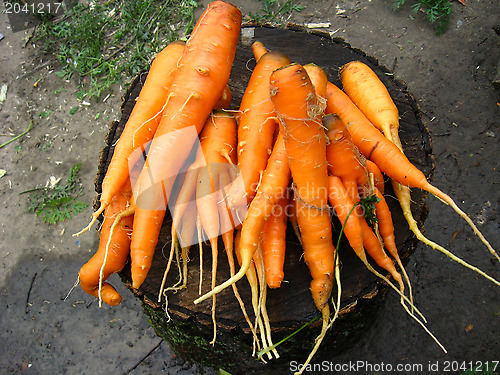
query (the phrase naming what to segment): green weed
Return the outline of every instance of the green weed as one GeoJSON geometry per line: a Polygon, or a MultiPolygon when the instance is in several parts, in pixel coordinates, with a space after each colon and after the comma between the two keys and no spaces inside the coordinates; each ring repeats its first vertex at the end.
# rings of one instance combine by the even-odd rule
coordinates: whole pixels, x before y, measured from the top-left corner
{"type": "MultiPolygon", "coordinates": [[[[444,33],[448,29],[449,23],[449,17],[451,13],[451,4],[450,0],[413,0],[414,5],[411,5],[411,9],[414,14],[416,14],[421,11],[425,14],[430,23],[435,24],[435,30],[437,35],[444,33]]],[[[400,8],[405,2],[405,0],[393,0],[393,9],[396,10],[400,8]]]]}
{"type": "Polygon", "coordinates": [[[29,190],[19,193],[22,194],[28,194],[28,212],[35,213],[37,217],[41,217],[43,222],[49,224],[55,224],[64,221],[81,212],[89,205],[76,199],[82,194],[82,187],[80,183],[79,174],[81,164],[77,162],[71,169],[65,184],[59,184],[59,181],[52,186],[48,186],[29,190]]]}

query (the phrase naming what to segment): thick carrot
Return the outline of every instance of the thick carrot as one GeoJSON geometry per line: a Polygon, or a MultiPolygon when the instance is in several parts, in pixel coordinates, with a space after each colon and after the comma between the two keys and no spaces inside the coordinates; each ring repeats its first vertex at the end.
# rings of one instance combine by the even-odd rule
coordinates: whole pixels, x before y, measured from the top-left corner
{"type": "Polygon", "coordinates": [[[488,248],[491,253],[500,260],[496,252],[472,221],[456,204],[449,196],[428,182],[425,176],[419,169],[415,167],[395,144],[389,140],[367,120],[366,116],[358,109],[345,93],[333,84],[329,83],[327,87],[328,92],[327,97],[327,113],[337,113],[348,126],[349,133],[351,134],[353,142],[367,158],[375,162],[381,171],[400,184],[405,186],[422,189],[434,195],[450,206],[470,225],[474,232],[488,248]]]}
{"type": "Polygon", "coordinates": [[[310,63],[303,66],[313,85],[315,89],[316,95],[324,100],[325,100],[327,91],[326,88],[327,88],[328,78],[325,72],[322,68],[315,64],[310,63]]]}
{"type": "MultiPolygon", "coordinates": [[[[367,65],[359,61],[353,61],[343,65],[340,69],[340,77],[342,82],[343,90],[367,117],[369,121],[389,139],[394,142],[394,137],[398,140],[399,118],[398,110],[391,97],[386,87],[378,77],[376,73],[367,65]]],[[[395,142],[397,144],[401,142],[395,142]]]]}
{"type": "Polygon", "coordinates": [[[185,41],[175,41],[168,45],[156,56],[151,65],[148,75],[114,151],[113,156],[102,184],[102,192],[100,198],[100,207],[93,215],[90,224],[80,232],[77,235],[89,229],[109,204],[114,196],[129,177],[129,158],[134,150],[150,141],[153,137],[160,121],[162,111],[168,95],[170,87],[175,76],[178,61],[184,51],[185,41]]]}
{"type": "Polygon", "coordinates": [[[279,288],[284,278],[284,268],[286,245],[286,233],[288,217],[287,212],[290,201],[289,196],[283,195],[276,204],[270,217],[265,224],[261,236],[261,246],[263,259],[265,267],[265,277],[267,284],[270,288],[279,288]]]}
{"type": "MultiPolygon", "coordinates": [[[[241,101],[238,117],[238,152],[237,163],[244,181],[248,204],[253,199],[262,172],[265,168],[273,146],[275,132],[277,125],[273,106],[269,96],[269,78],[273,70],[290,63],[289,58],[279,52],[268,52],[260,58],[252,73],[241,101]]],[[[236,198],[230,192],[230,202],[236,198]]]]}
{"type": "Polygon", "coordinates": [[[290,180],[290,174],[284,140],[282,134],[279,132],[266,168],[264,172],[256,195],[250,204],[247,214],[242,226],[240,243],[241,251],[241,266],[239,271],[233,276],[193,302],[197,304],[218,293],[239,280],[244,276],[250,267],[253,255],[258,247],[258,240],[263,227],[267,219],[271,216],[273,207],[283,193],[287,188],[290,180]]]}
{"type": "Polygon", "coordinates": [[[125,265],[129,253],[130,239],[130,232],[132,228],[132,217],[124,218],[111,234],[111,228],[115,220],[115,214],[125,209],[129,203],[132,195],[132,190],[129,181],[125,181],[125,183],[113,197],[110,204],[106,208],[100,234],[99,248],[92,258],[84,265],[81,268],[79,272],[79,281],[82,288],[85,292],[99,299],[112,306],[118,305],[121,301],[121,296],[112,285],[104,281],[112,274],[121,271],[125,265]]]}
{"type": "Polygon", "coordinates": [[[239,35],[241,24],[241,13],[234,5],[221,1],[211,2],[198,21],[186,45],[185,51],[179,62],[175,78],[171,86],[162,117],[148,154],[145,164],[134,189],[136,200],[136,206],[131,247],[131,264],[133,285],[136,289],[141,285],[150,267],[168,200],[177,174],[187,157],[199,133],[210,113],[221,96],[223,90],[228,81],[239,35]],[[147,219],[152,216],[158,219],[153,223],[147,219]],[[137,276],[138,270],[142,277],[137,276]]]}

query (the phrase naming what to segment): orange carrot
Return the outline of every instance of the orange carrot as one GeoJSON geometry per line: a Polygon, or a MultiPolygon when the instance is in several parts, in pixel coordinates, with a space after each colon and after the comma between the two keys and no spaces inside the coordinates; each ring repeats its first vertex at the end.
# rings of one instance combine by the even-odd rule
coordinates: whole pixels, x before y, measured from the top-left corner
{"type": "Polygon", "coordinates": [[[214,107],[214,110],[224,109],[228,109],[232,100],[232,95],[230,87],[227,83],[223,91],[221,96],[218,101],[214,107]]]}
{"type": "Polygon", "coordinates": [[[113,226],[115,214],[125,209],[129,203],[132,193],[129,181],[125,181],[124,185],[114,196],[104,212],[104,219],[100,234],[99,248],[92,258],[84,265],[81,268],[79,272],[79,281],[82,288],[85,292],[99,299],[112,306],[118,305],[121,301],[121,296],[112,285],[104,281],[112,274],[121,271],[125,265],[129,253],[130,239],[130,232],[132,228],[132,217],[127,217],[119,224],[111,234],[111,227],[113,226]]]}
{"type": "MultiPolygon", "coordinates": [[[[409,187],[419,188],[431,193],[449,205],[470,225],[474,232],[488,248],[491,253],[499,259],[498,255],[486,239],[471,220],[455,203],[449,196],[428,182],[424,174],[414,166],[395,144],[386,138],[370,123],[359,109],[354,104],[345,93],[334,85],[330,83],[327,88],[328,89],[327,100],[327,113],[337,113],[349,127],[349,132],[352,136],[353,142],[367,158],[375,162],[381,171],[400,184],[409,187]]],[[[481,272],[481,274],[497,284],[498,282],[481,272]]]]}
{"type": "Polygon", "coordinates": [[[287,188],[290,178],[290,173],[287,167],[288,163],[283,136],[279,133],[266,168],[264,172],[256,195],[249,206],[247,214],[242,226],[240,243],[241,251],[241,266],[239,271],[233,276],[193,302],[197,304],[218,293],[239,280],[244,276],[250,267],[253,255],[258,247],[258,238],[267,219],[271,216],[273,207],[283,193],[287,188]]]}
{"type": "Polygon", "coordinates": [[[371,174],[373,175],[374,185],[383,195],[385,189],[384,180],[382,173],[378,167],[374,162],[370,160],[366,160],[366,168],[368,172],[369,176],[371,174]]]}
{"type": "Polygon", "coordinates": [[[273,210],[273,214],[269,218],[265,224],[261,236],[261,244],[263,259],[265,267],[265,277],[267,284],[270,288],[279,288],[284,277],[284,266],[286,246],[286,233],[288,216],[287,211],[290,200],[285,194],[276,204],[273,210]]]}
{"type": "Polygon", "coordinates": [[[102,184],[102,192],[100,198],[100,208],[92,215],[92,219],[88,226],[81,231],[77,235],[89,229],[109,204],[114,196],[129,177],[129,166],[135,162],[128,160],[134,150],[150,141],[153,137],[157,128],[169,91],[170,86],[175,76],[178,61],[184,51],[185,43],[181,41],[175,41],[168,45],[156,56],[151,65],[148,75],[114,151],[113,156],[102,184]]]}
{"type": "Polygon", "coordinates": [[[353,202],[359,201],[359,197],[358,188],[369,194],[370,190],[366,165],[366,159],[362,156],[357,148],[353,143],[350,135],[343,120],[336,114],[327,114],[322,120],[326,130],[329,142],[326,151],[329,173],[340,178],[347,189],[350,196],[353,202]]]}
{"type": "Polygon", "coordinates": [[[268,49],[264,46],[262,42],[258,41],[255,41],[252,45],[252,51],[256,60],[259,61],[259,60],[264,54],[268,52],[268,49]]]}
{"type": "MultiPolygon", "coordinates": [[[[243,96],[239,110],[238,143],[238,159],[237,163],[244,181],[248,204],[253,199],[261,174],[265,167],[273,146],[275,132],[277,125],[272,103],[270,99],[268,86],[270,74],[276,69],[291,62],[286,56],[278,52],[268,52],[261,57],[253,71],[243,96]]],[[[230,202],[235,199],[230,191],[230,202]]]]}
{"type": "Polygon", "coordinates": [[[306,71],[300,64],[292,64],[273,71],[270,81],[271,98],[280,123],[280,131],[283,135],[296,194],[296,215],[304,251],[304,258],[310,271],[312,279],[310,289],[314,303],[322,315],[323,326],[314,347],[306,361],[308,363],[318,348],[330,325],[330,309],[328,303],[333,287],[334,278],[337,282],[339,291],[338,262],[335,248],[332,242],[332,225],[330,219],[328,204],[328,165],[326,157],[326,145],[327,139],[321,120],[324,113],[324,108],[306,71]]]}
{"type": "Polygon", "coordinates": [[[365,64],[359,61],[353,61],[343,65],[340,69],[340,75],[344,91],[365,115],[371,123],[385,135],[390,140],[394,142],[394,135],[399,140],[398,130],[399,128],[399,119],[398,110],[392,99],[386,87],[378,77],[376,73],[365,64]]]}
{"type": "Polygon", "coordinates": [[[239,35],[241,24],[241,13],[234,5],[221,1],[211,2],[198,21],[186,45],[185,51],[179,62],[175,78],[171,86],[161,120],[147,156],[146,162],[134,189],[136,200],[136,206],[131,247],[131,269],[134,288],[138,288],[142,283],[150,267],[168,200],[171,192],[174,179],[187,157],[200,131],[213,108],[221,96],[223,90],[228,81],[239,35]],[[157,218],[154,222],[147,219],[151,217],[157,218]]]}
{"type": "Polygon", "coordinates": [[[312,63],[310,63],[303,66],[313,85],[315,89],[316,95],[324,100],[326,98],[328,78],[326,74],[322,68],[312,63]]]}

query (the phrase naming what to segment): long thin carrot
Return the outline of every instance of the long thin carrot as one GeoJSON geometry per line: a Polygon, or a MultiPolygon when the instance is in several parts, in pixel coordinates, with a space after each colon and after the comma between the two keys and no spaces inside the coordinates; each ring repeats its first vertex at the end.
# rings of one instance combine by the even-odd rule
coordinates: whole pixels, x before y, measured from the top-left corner
{"type": "Polygon", "coordinates": [[[234,5],[221,1],[211,2],[198,21],[186,45],[185,51],[179,62],[175,78],[171,86],[161,120],[147,156],[146,162],[134,189],[136,200],[136,206],[131,247],[131,264],[133,287],[138,288],[142,283],[150,267],[168,200],[174,183],[174,178],[182,166],[206,120],[220,97],[229,78],[241,26],[241,12],[234,5]],[[154,226],[147,218],[151,216],[158,218],[154,226]]]}
{"type": "MultiPolygon", "coordinates": [[[[275,132],[277,125],[273,106],[269,96],[268,84],[270,75],[276,69],[291,62],[288,57],[279,52],[267,52],[260,58],[249,80],[241,102],[238,114],[238,150],[237,163],[243,179],[248,203],[254,198],[260,175],[265,168],[273,146],[275,132]]],[[[237,199],[230,193],[230,199],[237,199]]]]}
{"type": "Polygon", "coordinates": [[[261,245],[263,260],[265,267],[265,279],[269,288],[279,288],[284,278],[284,268],[286,245],[286,233],[288,217],[287,212],[290,201],[289,196],[283,195],[276,204],[270,217],[265,224],[261,236],[261,245]]]}
{"type": "Polygon", "coordinates": [[[111,229],[115,220],[115,214],[125,209],[129,203],[132,195],[132,190],[129,181],[125,181],[125,183],[114,196],[104,212],[104,220],[101,228],[99,244],[98,250],[88,262],[82,266],[79,272],[79,282],[83,290],[87,293],[99,299],[112,306],[118,305],[121,301],[121,296],[112,285],[104,281],[112,274],[121,271],[125,265],[129,253],[130,239],[130,232],[132,228],[132,217],[129,217],[120,222],[120,223],[111,234],[111,229]]]}
{"type": "Polygon", "coordinates": [[[227,280],[204,295],[195,300],[194,303],[197,304],[218,293],[239,280],[244,277],[251,264],[253,255],[258,247],[258,238],[267,219],[271,216],[274,205],[282,195],[288,186],[290,178],[290,172],[288,168],[288,162],[283,135],[279,133],[261,180],[257,193],[250,205],[241,229],[241,266],[238,272],[227,280]]]}
{"type": "Polygon", "coordinates": [[[75,235],[82,233],[89,229],[110,203],[113,197],[129,177],[129,158],[134,150],[150,141],[156,132],[167,97],[177,68],[177,64],[185,48],[185,42],[176,40],[163,49],[153,60],[146,79],[113,153],[112,158],[102,184],[102,192],[100,198],[100,206],[94,213],[88,226],[75,235]]]}
{"type": "MultiPolygon", "coordinates": [[[[434,195],[450,206],[470,225],[474,232],[488,248],[491,253],[499,259],[498,255],[486,239],[471,220],[455,203],[449,196],[428,182],[425,176],[419,169],[415,167],[394,143],[384,137],[380,131],[373,126],[345,93],[333,84],[329,83],[327,88],[328,92],[327,97],[327,107],[326,111],[329,113],[337,113],[344,121],[348,126],[348,130],[352,137],[354,143],[367,158],[375,162],[381,171],[400,184],[405,186],[422,189],[434,195]]],[[[482,275],[493,281],[489,276],[482,275]]]]}

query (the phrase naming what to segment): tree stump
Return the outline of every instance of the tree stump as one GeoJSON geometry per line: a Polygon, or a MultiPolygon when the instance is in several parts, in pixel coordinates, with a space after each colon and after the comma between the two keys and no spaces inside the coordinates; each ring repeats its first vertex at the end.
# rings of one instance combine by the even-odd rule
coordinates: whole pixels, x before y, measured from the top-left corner
{"type": "MultiPolygon", "coordinates": [[[[217,295],[217,341],[214,346],[209,344],[212,338],[211,300],[194,306],[193,301],[198,297],[199,259],[197,245],[193,246],[190,255],[188,287],[168,297],[169,320],[165,312],[165,306],[157,302],[159,289],[167,261],[171,241],[170,232],[171,219],[168,210],[164,223],[150,273],[139,291],[131,287],[128,265],[120,274],[123,281],[143,303],[144,310],[157,334],[169,342],[176,353],[183,359],[209,366],[222,368],[233,373],[268,373],[274,369],[286,368],[293,359],[302,364],[311,349],[322,325],[320,318],[279,346],[280,359],[274,359],[265,364],[252,357],[252,336],[230,287],[217,295]]],[[[360,60],[371,66],[388,88],[399,110],[400,116],[400,136],[408,158],[430,178],[435,167],[428,130],[422,123],[419,108],[403,82],[394,79],[387,68],[380,66],[376,60],[341,40],[324,33],[311,32],[295,26],[289,26],[285,29],[245,26],[242,31],[230,79],[233,98],[231,108],[237,110],[255,62],[250,45],[259,39],[269,50],[280,50],[289,56],[292,61],[304,64],[313,62],[323,68],[331,81],[341,87],[338,75],[338,68],[351,60],[360,60]]],[[[389,287],[366,270],[344,239],[338,251],[341,262],[342,308],[340,315],[328,333],[316,358],[330,358],[353,345],[377,317],[389,287]]],[[[302,256],[302,248],[289,224],[285,268],[285,281],[281,288],[269,290],[267,305],[274,343],[289,335],[319,315],[309,292],[310,275],[302,256]]],[[[121,120],[111,124],[96,178],[96,191],[100,194],[102,181],[113,152],[113,148],[121,133],[147,75],[147,71],[135,78],[123,99],[121,120]]],[[[396,198],[387,198],[393,217],[398,249],[405,265],[418,242],[409,230],[396,198]]],[[[414,190],[412,194],[414,215],[422,230],[427,211],[424,192],[414,190]]],[[[211,252],[209,246],[204,244],[204,294],[210,287],[211,252]]],[[[220,251],[217,278],[218,285],[230,276],[225,251],[220,251]]],[[[237,284],[251,318],[250,290],[246,280],[242,279],[237,284]]],[[[173,265],[166,285],[176,284],[177,276],[173,265]]],[[[386,182],[386,196],[394,197],[391,184],[386,182]]],[[[341,225],[334,222],[334,239],[341,225]]],[[[224,246],[220,240],[220,250],[224,246]]]]}

